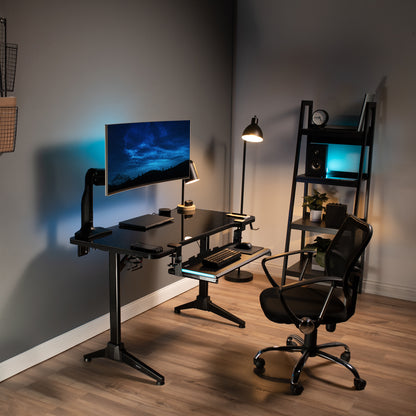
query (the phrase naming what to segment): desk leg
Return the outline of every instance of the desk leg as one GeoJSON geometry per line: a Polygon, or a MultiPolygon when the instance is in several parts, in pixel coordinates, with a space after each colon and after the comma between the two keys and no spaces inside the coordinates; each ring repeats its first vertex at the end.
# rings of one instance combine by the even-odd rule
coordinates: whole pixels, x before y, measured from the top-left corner
{"type": "Polygon", "coordinates": [[[199,294],[195,300],[176,307],[174,309],[175,313],[180,313],[181,310],[185,309],[189,309],[193,308],[212,312],[222,317],[232,321],[238,324],[240,328],[245,328],[245,321],[242,320],[224,309],[213,303],[208,295],[208,282],[200,280],[199,283],[199,294]]]}
{"type": "Polygon", "coordinates": [[[120,286],[120,255],[117,253],[109,252],[110,305],[110,340],[106,348],[84,355],[84,361],[88,362],[95,358],[106,358],[122,362],[140,371],[156,380],[157,385],[164,385],[164,377],[147,365],[136,358],[125,350],[124,345],[121,341],[120,286]]]}

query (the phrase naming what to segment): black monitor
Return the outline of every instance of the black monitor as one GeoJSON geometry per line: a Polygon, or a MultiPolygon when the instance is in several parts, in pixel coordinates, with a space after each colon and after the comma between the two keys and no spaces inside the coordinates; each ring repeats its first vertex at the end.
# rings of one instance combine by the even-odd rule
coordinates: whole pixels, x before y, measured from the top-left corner
{"type": "Polygon", "coordinates": [[[139,187],[174,180],[189,178],[190,142],[190,120],[185,120],[173,121],[141,122],[105,125],[106,139],[106,153],[105,186],[106,195],[110,195],[127,190],[139,187]]]}

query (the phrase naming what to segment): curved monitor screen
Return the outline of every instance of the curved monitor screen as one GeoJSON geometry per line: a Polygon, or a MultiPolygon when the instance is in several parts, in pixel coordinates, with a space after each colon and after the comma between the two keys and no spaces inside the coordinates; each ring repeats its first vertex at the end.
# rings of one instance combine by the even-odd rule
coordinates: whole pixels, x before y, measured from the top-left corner
{"type": "Polygon", "coordinates": [[[106,164],[105,175],[106,195],[111,195],[115,193],[142,186],[173,180],[189,178],[190,142],[190,120],[181,120],[179,121],[143,122],[133,123],[111,124],[105,126],[106,132],[106,164]]]}

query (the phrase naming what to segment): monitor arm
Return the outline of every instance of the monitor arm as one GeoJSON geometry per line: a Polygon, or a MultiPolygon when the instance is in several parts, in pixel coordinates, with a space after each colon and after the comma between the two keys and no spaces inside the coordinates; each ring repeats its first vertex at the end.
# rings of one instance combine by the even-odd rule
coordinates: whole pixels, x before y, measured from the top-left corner
{"type": "MultiPolygon", "coordinates": [[[[111,230],[100,227],[94,227],[93,222],[93,185],[100,186],[105,185],[105,170],[103,169],[90,168],[85,175],[85,185],[81,203],[81,229],[74,234],[76,239],[89,241],[111,233],[111,230]]],[[[78,256],[86,255],[89,251],[88,247],[78,246],[78,256]]]]}

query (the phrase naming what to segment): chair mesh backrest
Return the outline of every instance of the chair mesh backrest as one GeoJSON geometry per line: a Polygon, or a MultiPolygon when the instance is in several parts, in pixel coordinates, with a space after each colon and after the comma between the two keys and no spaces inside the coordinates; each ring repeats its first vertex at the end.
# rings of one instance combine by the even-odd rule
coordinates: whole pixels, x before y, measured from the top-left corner
{"type": "Polygon", "coordinates": [[[353,268],[364,251],[372,235],[372,226],[354,216],[348,216],[333,239],[325,255],[326,273],[329,276],[343,277],[343,287],[349,313],[354,313],[357,290],[358,290],[358,278],[352,275],[353,268]]]}

